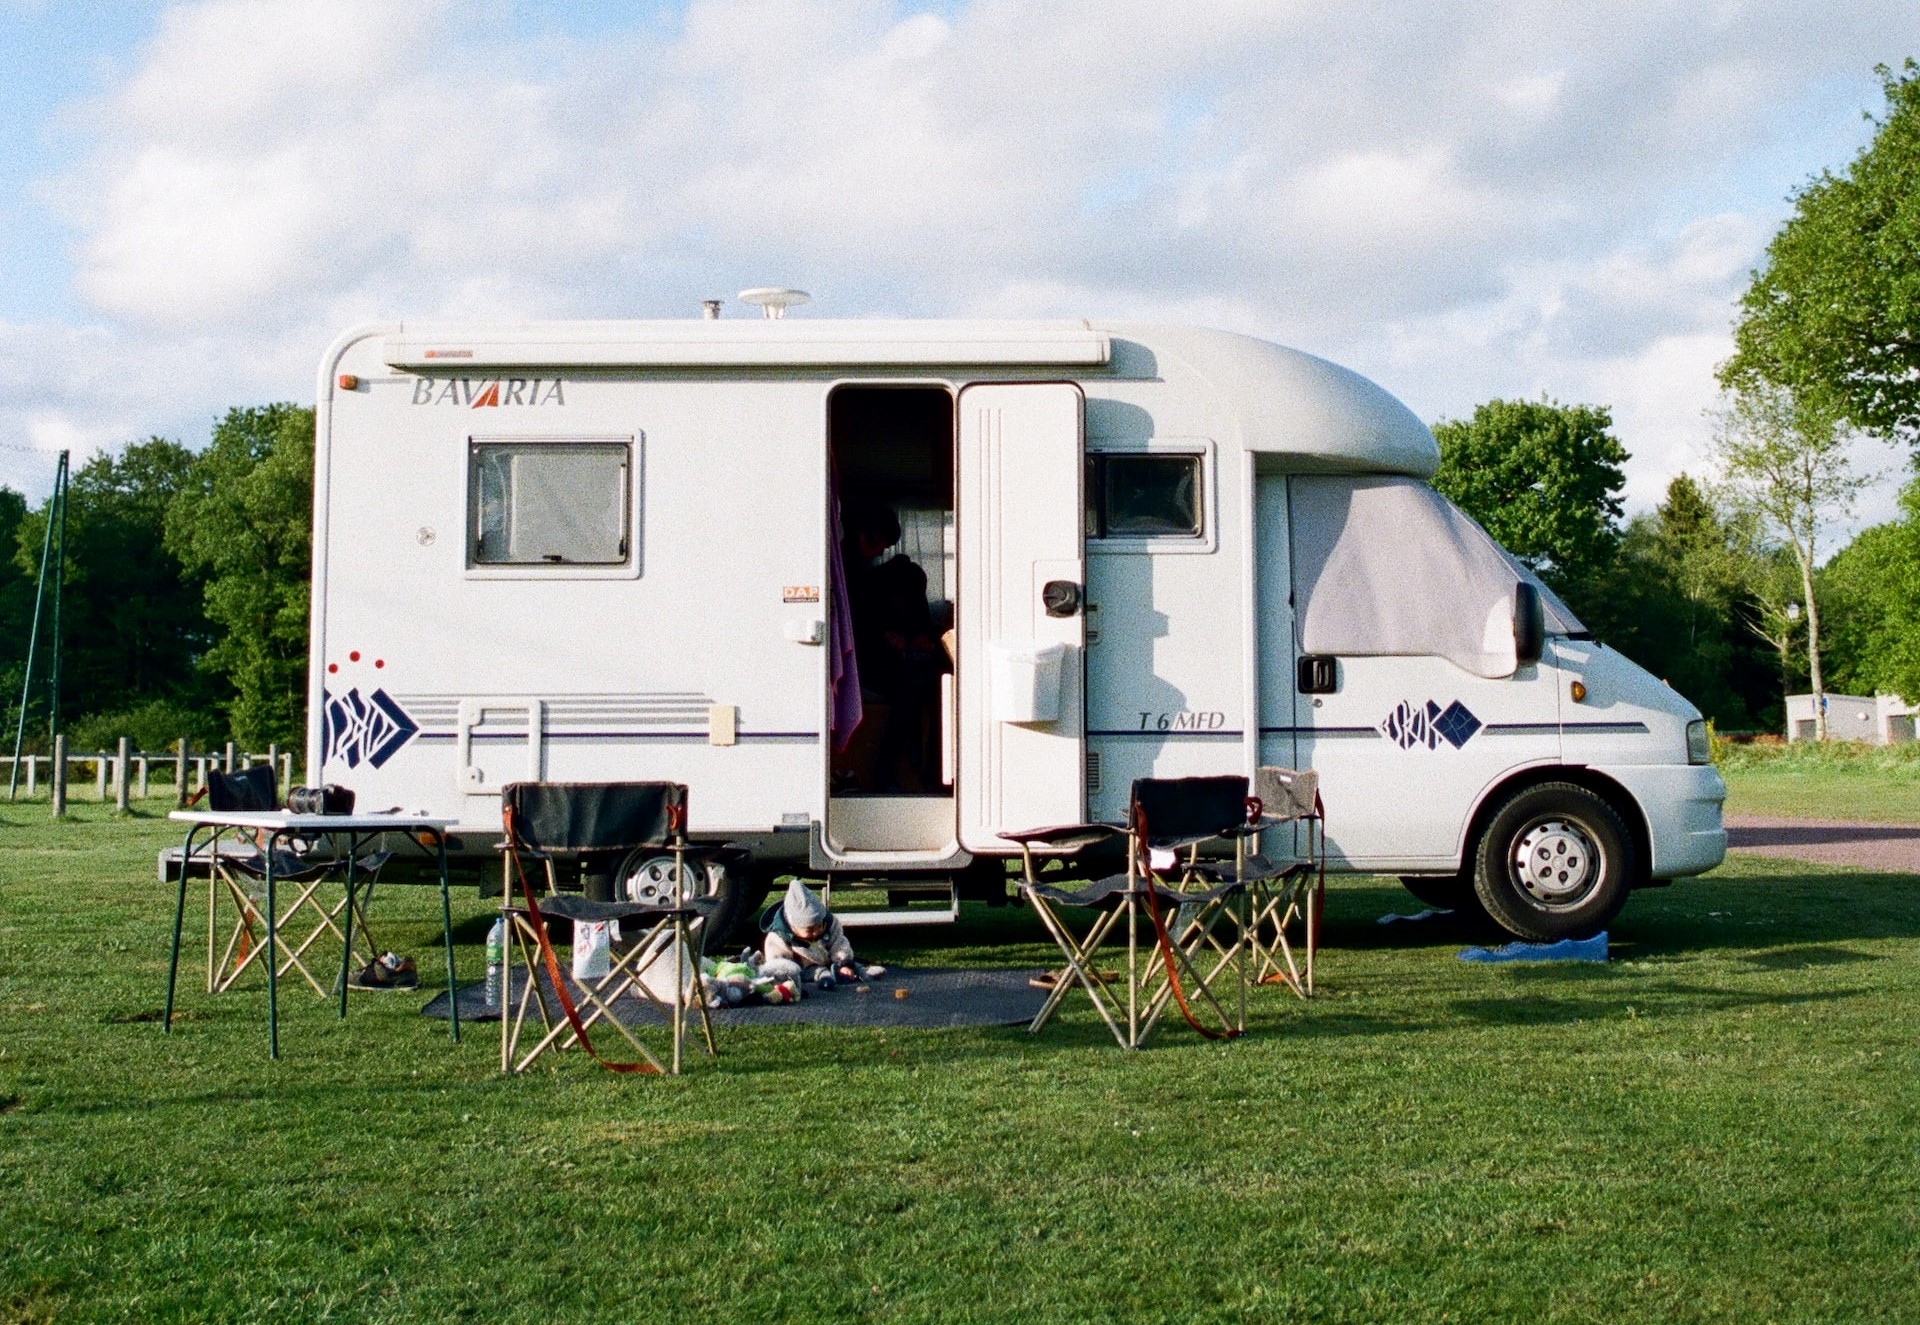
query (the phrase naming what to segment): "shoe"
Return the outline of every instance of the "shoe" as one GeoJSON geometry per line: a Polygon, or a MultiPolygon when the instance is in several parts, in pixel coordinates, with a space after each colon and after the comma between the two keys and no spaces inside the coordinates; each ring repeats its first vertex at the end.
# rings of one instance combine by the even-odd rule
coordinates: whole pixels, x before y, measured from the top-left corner
{"type": "Polygon", "coordinates": [[[349,988],[364,990],[411,989],[419,985],[414,959],[388,952],[377,958],[348,980],[349,988]]]}

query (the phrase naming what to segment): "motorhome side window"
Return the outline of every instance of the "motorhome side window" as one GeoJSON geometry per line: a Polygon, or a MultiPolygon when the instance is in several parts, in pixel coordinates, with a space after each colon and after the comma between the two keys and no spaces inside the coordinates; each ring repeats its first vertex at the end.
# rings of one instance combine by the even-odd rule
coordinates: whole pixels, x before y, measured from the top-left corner
{"type": "Polygon", "coordinates": [[[1087,535],[1092,538],[1197,537],[1202,533],[1201,482],[1201,456],[1188,454],[1109,454],[1089,454],[1086,490],[1087,535]]]}
{"type": "Polygon", "coordinates": [[[471,525],[470,566],[617,566],[628,562],[631,500],[631,447],[627,442],[545,441],[537,442],[475,442],[470,445],[469,494],[471,525]]]}

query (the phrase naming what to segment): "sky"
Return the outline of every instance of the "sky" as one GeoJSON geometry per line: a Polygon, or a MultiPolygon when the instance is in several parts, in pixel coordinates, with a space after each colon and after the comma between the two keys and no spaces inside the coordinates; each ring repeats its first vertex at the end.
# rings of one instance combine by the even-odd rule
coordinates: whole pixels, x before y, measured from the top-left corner
{"type": "MultiPolygon", "coordinates": [[[[42,497],[61,447],[83,457],[156,434],[199,446],[229,406],[311,398],[320,353],[348,325],[396,318],[697,317],[701,300],[764,284],[804,288],[815,302],[794,316],[1065,317],[1196,323],[1254,334],[1336,360],[1380,382],[1428,421],[1465,417],[1482,400],[1542,397],[1607,406],[1628,452],[1628,510],[1649,509],[1677,472],[1705,473],[1715,366],[1729,354],[1737,300],[1799,188],[1864,147],[1883,100],[1873,66],[1920,55],[1920,5],[1911,0],[1475,0],[1204,0],[575,0],[560,6],[508,0],[0,0],[0,483],[42,497]]],[[[1862,462],[1886,473],[1855,522],[1890,518],[1906,455],[1866,441],[1862,462]]]]}

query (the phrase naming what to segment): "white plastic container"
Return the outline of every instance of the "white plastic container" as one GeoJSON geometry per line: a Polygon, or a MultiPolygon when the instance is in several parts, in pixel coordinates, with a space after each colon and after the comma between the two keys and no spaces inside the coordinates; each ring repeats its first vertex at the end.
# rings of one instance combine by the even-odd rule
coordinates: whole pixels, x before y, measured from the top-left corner
{"type": "Polygon", "coordinates": [[[993,713],[997,721],[1014,723],[1051,723],[1059,720],[1066,647],[1061,643],[994,644],[990,654],[990,677],[993,713]]]}
{"type": "Polygon", "coordinates": [[[572,948],[572,974],[575,980],[604,979],[610,971],[610,922],[574,921],[572,948]]]}

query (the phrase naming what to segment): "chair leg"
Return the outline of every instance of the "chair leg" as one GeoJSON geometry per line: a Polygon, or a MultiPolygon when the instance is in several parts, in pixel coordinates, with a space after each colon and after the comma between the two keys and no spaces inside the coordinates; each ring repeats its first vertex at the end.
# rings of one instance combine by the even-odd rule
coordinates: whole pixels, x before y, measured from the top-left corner
{"type": "Polygon", "coordinates": [[[1099,978],[1097,969],[1090,969],[1088,963],[1097,960],[1097,952],[1122,916],[1122,907],[1103,911],[1084,942],[1076,942],[1068,929],[1045,899],[1030,891],[1027,897],[1066,959],[1066,969],[1028,1028],[1028,1033],[1037,1033],[1052,1016],[1076,981],[1087,991],[1097,1013],[1121,1047],[1130,1047],[1127,1034],[1116,1021],[1110,1002],[1117,1002],[1099,978]]]}

